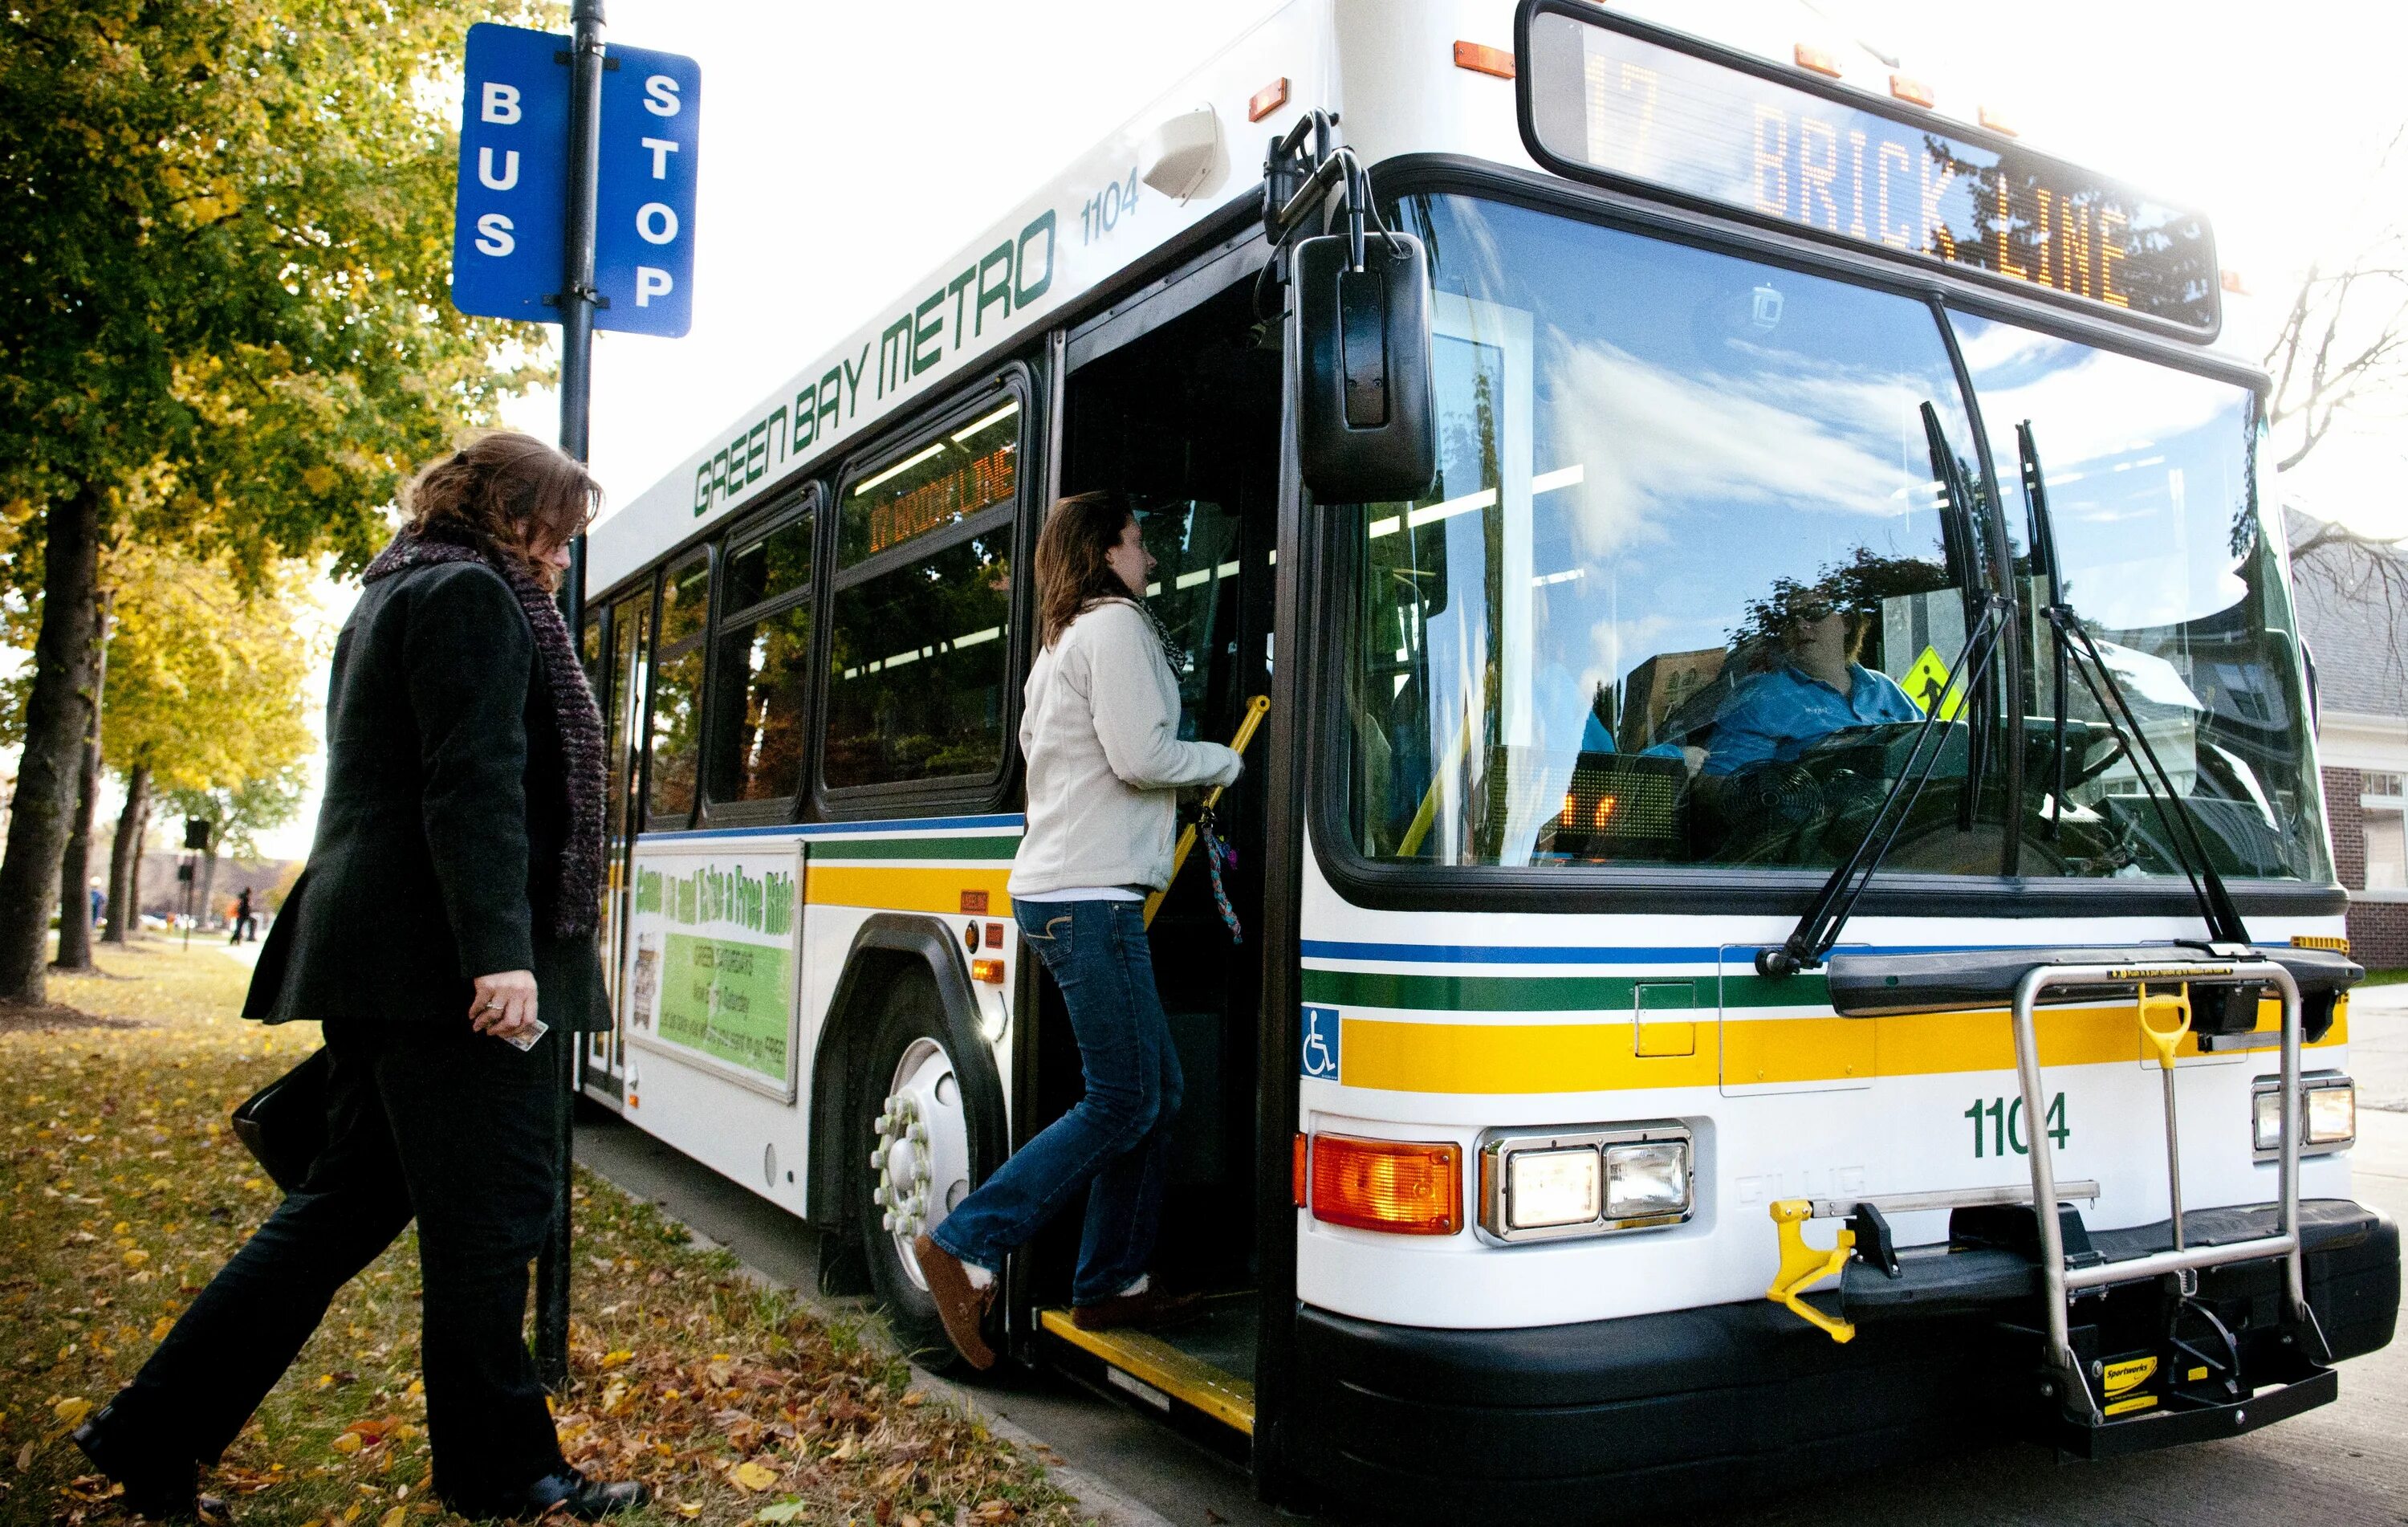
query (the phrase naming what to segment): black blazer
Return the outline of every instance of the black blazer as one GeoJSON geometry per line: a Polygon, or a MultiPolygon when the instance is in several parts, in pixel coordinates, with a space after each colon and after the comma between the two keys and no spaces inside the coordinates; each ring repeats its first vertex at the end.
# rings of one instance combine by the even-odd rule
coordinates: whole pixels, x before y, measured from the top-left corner
{"type": "Polygon", "coordinates": [[[558,730],[528,620],[505,580],[479,563],[442,562],[404,569],[366,587],[337,639],[326,712],[328,776],[310,857],[263,947],[244,1014],[271,1022],[363,1017],[466,1024],[476,975],[525,968],[538,979],[538,1017],[559,1030],[608,1027],[595,938],[550,935],[569,807],[558,730]]]}

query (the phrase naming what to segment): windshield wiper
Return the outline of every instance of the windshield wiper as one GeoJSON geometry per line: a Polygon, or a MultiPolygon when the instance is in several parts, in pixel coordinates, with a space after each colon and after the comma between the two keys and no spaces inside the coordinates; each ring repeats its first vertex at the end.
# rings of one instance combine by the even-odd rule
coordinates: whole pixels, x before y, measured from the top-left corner
{"type": "Polygon", "coordinates": [[[2109,664],[2065,598],[2042,467],[2029,420],[2017,425],[2020,464],[2029,509],[2034,558],[2044,559],[2049,599],[2042,612],[2054,634],[2056,685],[2053,717],[2056,793],[2052,796],[2052,836],[2064,814],[2066,681],[2069,655],[2079,660],[2071,665],[2099,707],[2117,742],[2135,762],[2133,773],[2165,831],[2167,841],[2198,901],[2212,943],[2247,944],[2252,940],[2209,854],[2196,823],[2131,710],[2109,664]]]}
{"type": "Polygon", "coordinates": [[[2000,638],[2012,625],[2010,601],[1985,589],[1972,511],[1972,489],[1930,402],[1921,409],[1934,473],[1943,494],[1942,549],[1947,574],[1962,593],[1968,636],[1955,661],[1932,696],[1898,775],[1851,853],[1827,880],[1811,905],[1781,946],[1759,950],[1755,962],[1760,974],[1780,978],[1822,966],[1863,892],[1889,851],[1945,750],[1946,733],[1940,729],[1953,689],[1968,720],[1966,778],[1959,797],[1959,831],[1971,831],[1985,767],[1982,734],[1992,664],[2000,650],[2000,638]]]}

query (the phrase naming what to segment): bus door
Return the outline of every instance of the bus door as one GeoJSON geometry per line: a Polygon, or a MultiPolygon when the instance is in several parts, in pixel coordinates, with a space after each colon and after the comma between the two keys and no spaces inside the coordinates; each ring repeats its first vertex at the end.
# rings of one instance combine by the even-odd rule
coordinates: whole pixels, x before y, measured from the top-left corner
{"type": "MultiPolygon", "coordinates": [[[[1182,738],[1226,742],[1269,684],[1273,559],[1280,481],[1281,325],[1255,318],[1250,279],[1262,259],[1259,242],[1227,251],[1140,308],[1110,314],[1070,339],[1064,392],[1062,493],[1113,489],[1129,496],[1156,568],[1146,603],[1166,633],[1182,699],[1182,738]]],[[[1233,854],[1215,884],[1203,850],[1193,853],[1151,923],[1154,970],[1183,1074],[1183,1095],[1156,1264],[1216,1296],[1205,1319],[1156,1334],[1078,1332],[1068,1318],[1068,1288],[1081,1233],[1078,1216],[1066,1216],[1033,1247],[1033,1293],[1051,1358],[1182,1419],[1207,1422],[1198,1434],[1235,1448],[1251,1428],[1254,1335],[1255,1078],[1261,970],[1264,733],[1256,731],[1242,782],[1226,794],[1216,814],[1218,834],[1233,854]]],[[[1047,980],[1039,1001],[1035,1064],[1016,1079],[1015,1137],[1023,1142],[1081,1096],[1079,1059],[1057,994],[1047,980]]],[[[1196,818],[1182,802],[1182,828],[1196,818]]]]}
{"type": "Polygon", "coordinates": [[[605,805],[606,867],[598,941],[612,1023],[609,1030],[588,1035],[583,1054],[583,1084],[588,1093],[615,1107],[623,1104],[625,1067],[623,986],[630,854],[636,822],[635,807],[641,786],[642,735],[653,596],[649,580],[638,591],[624,595],[610,605],[602,641],[603,665],[594,686],[603,713],[607,766],[605,805]]]}

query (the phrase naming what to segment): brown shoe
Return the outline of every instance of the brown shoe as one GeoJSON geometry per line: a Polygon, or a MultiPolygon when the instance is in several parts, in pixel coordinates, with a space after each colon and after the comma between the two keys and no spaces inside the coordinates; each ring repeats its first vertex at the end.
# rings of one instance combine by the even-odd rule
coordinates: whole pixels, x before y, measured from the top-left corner
{"type": "Polygon", "coordinates": [[[1151,1283],[1142,1293],[1118,1295],[1088,1304],[1073,1305],[1072,1321],[1080,1330],[1097,1331],[1120,1328],[1162,1328],[1192,1320],[1206,1313],[1204,1296],[1198,1292],[1168,1292],[1157,1283],[1151,1283]]]}
{"type": "Polygon", "coordinates": [[[960,1356],[979,1372],[993,1368],[997,1356],[983,1339],[981,1320],[991,1300],[993,1286],[983,1292],[972,1285],[961,1261],[937,1244],[924,1232],[914,1238],[914,1253],[949,1338],[960,1356]]]}

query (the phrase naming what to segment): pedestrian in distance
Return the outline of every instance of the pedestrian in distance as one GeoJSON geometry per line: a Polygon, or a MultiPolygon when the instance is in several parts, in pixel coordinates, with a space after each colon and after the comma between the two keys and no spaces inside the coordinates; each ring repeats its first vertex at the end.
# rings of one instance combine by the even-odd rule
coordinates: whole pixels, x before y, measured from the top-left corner
{"type": "Polygon", "coordinates": [[[1183,1082],[1153,973],[1144,914],[1145,899],[1169,884],[1178,788],[1235,783],[1243,766],[1230,747],[1178,739],[1181,703],[1166,637],[1141,602],[1155,560],[1143,547],[1136,516],[1121,494],[1087,493],[1062,498],[1048,515],[1034,554],[1041,646],[1026,683],[1019,739],[1026,760],[1026,830],[1008,885],[1021,933],[1060,986],[1082,1059],[1085,1095],[915,1242],[914,1251],[950,1339],[965,1360],[982,1371],[996,1361],[983,1330],[1006,1257],[1082,1193],[1086,1201],[1083,1238],[1072,1289],[1073,1321],[1084,1330],[1162,1324],[1200,1312],[1200,1295],[1163,1289],[1150,1270],[1183,1082]]]}
{"type": "Polygon", "coordinates": [[[256,939],[256,918],[253,911],[252,891],[245,886],[236,899],[229,920],[232,927],[231,944],[237,944],[256,939]]]}
{"type": "Polygon", "coordinates": [[[194,1509],[199,1468],[220,1456],[322,1319],[332,1297],[416,1218],[423,1286],[422,1358],[435,1491],[463,1516],[534,1518],[554,1511],[590,1520],[645,1503],[640,1484],[590,1481],[565,1462],[523,1332],[529,1262],[540,1249],[558,1187],[556,1047],[604,1020],[595,932],[601,886],[603,760],[599,714],[552,590],[600,496],[581,466],[531,436],[496,431],[423,469],[404,492],[405,526],[366,569],[364,592],[337,639],[326,713],[327,780],[312,851],[261,953],[245,1016],[324,1025],[328,1141],[301,1183],[186,1311],[132,1383],[73,1434],[92,1462],[124,1487],[126,1507],[153,1517],[194,1509]]]}

